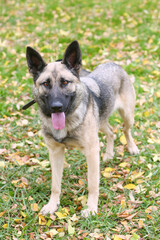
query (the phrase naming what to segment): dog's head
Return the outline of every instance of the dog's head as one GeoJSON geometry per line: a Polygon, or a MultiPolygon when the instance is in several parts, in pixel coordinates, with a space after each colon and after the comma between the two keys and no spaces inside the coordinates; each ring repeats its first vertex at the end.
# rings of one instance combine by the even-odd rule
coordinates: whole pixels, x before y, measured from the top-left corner
{"type": "Polygon", "coordinates": [[[27,47],[26,55],[29,71],[32,75],[34,80],[34,95],[35,99],[44,115],[52,118],[52,122],[53,126],[56,130],[64,128],[65,124],[65,116],[70,113],[70,112],[73,107],[74,103],[74,99],[76,95],[77,86],[80,82],[79,77],[79,73],[81,66],[81,53],[79,45],[77,41],[73,41],[67,48],[64,54],[63,60],[47,64],[45,62],[39,53],[32,48],[31,47],[27,47]]]}

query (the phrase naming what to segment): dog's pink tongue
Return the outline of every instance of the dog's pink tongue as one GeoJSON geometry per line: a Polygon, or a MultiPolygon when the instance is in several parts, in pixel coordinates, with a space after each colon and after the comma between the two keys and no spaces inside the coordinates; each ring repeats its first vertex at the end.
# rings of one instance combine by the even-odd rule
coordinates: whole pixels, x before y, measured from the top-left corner
{"type": "Polygon", "coordinates": [[[65,126],[65,113],[63,112],[59,112],[61,113],[52,113],[51,116],[53,128],[57,130],[63,129],[65,126]]]}

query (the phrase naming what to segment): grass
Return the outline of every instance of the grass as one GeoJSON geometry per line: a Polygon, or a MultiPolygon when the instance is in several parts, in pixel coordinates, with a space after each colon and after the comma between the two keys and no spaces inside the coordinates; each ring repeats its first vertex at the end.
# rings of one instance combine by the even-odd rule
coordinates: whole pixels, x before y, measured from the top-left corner
{"type": "MultiPolygon", "coordinates": [[[[160,193],[159,146],[160,142],[159,135],[160,122],[159,106],[160,102],[159,61],[160,45],[159,30],[159,15],[160,5],[158,0],[138,1],[122,1],[78,0],[74,1],[24,0],[2,0],[0,8],[1,12],[0,19],[1,30],[0,49],[0,139],[0,239],[73,239],[129,239],[133,240],[140,239],[156,240],[160,238],[160,215],[159,204],[160,193]],[[42,53],[47,62],[61,58],[67,45],[74,39],[78,40],[81,46],[84,68],[91,70],[100,63],[110,60],[120,64],[130,75],[134,75],[137,100],[135,115],[135,124],[133,131],[140,152],[140,156],[130,156],[126,150],[125,145],[121,142],[122,130],[121,120],[116,112],[110,119],[117,137],[115,141],[115,156],[113,161],[101,162],[101,171],[99,209],[98,214],[87,219],[81,218],[80,211],[84,206],[87,193],[87,183],[86,174],[87,168],[84,156],[79,152],[72,150],[66,151],[66,160],[69,166],[64,169],[64,175],[62,183],[62,189],[61,204],[59,210],[61,217],[56,215],[44,217],[40,216],[39,212],[43,205],[49,200],[50,192],[51,175],[47,150],[39,133],[40,129],[40,124],[36,105],[25,111],[20,110],[23,105],[32,98],[32,79],[28,73],[25,56],[25,49],[28,44],[42,53]],[[108,175],[103,175],[105,169],[108,175]]],[[[101,157],[105,150],[105,137],[100,133],[101,149],[101,157]]]]}

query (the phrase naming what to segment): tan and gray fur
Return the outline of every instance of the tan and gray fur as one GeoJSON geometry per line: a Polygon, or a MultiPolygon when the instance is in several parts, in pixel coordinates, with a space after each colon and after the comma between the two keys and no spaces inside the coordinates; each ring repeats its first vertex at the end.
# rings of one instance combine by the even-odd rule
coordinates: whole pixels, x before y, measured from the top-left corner
{"type": "Polygon", "coordinates": [[[83,77],[80,77],[81,61],[81,53],[79,45],[77,41],[73,41],[67,48],[61,61],[46,64],[38,52],[27,46],[27,61],[29,69],[33,76],[34,80],[33,92],[35,101],[38,103],[41,121],[42,121],[42,132],[49,151],[49,155],[52,171],[52,181],[51,196],[48,204],[43,207],[41,211],[44,214],[50,213],[53,214],[57,209],[60,202],[61,184],[61,180],[63,171],[65,147],[77,147],[85,154],[88,167],[88,197],[87,204],[88,208],[82,211],[82,215],[87,217],[88,215],[97,213],[99,190],[99,179],[100,175],[99,162],[100,157],[99,152],[100,149],[99,144],[98,132],[101,131],[106,134],[107,140],[106,152],[103,160],[112,159],[114,155],[113,147],[114,143],[114,136],[111,127],[108,122],[108,118],[114,110],[118,110],[124,122],[124,133],[126,137],[128,149],[131,154],[138,154],[138,149],[131,135],[131,128],[134,122],[134,110],[136,97],[133,86],[126,72],[118,65],[114,63],[107,63],[99,65],[92,73],[84,72],[83,77]],[[65,112],[65,128],[58,130],[54,129],[51,119],[52,112],[65,112]]]}

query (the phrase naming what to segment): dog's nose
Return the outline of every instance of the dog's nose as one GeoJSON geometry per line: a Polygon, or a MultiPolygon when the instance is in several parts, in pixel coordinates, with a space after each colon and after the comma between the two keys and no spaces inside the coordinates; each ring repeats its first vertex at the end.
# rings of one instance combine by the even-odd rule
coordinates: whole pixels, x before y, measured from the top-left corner
{"type": "Polygon", "coordinates": [[[64,105],[60,102],[59,101],[52,103],[51,108],[51,109],[54,113],[58,112],[62,112],[63,106],[64,105]]]}

